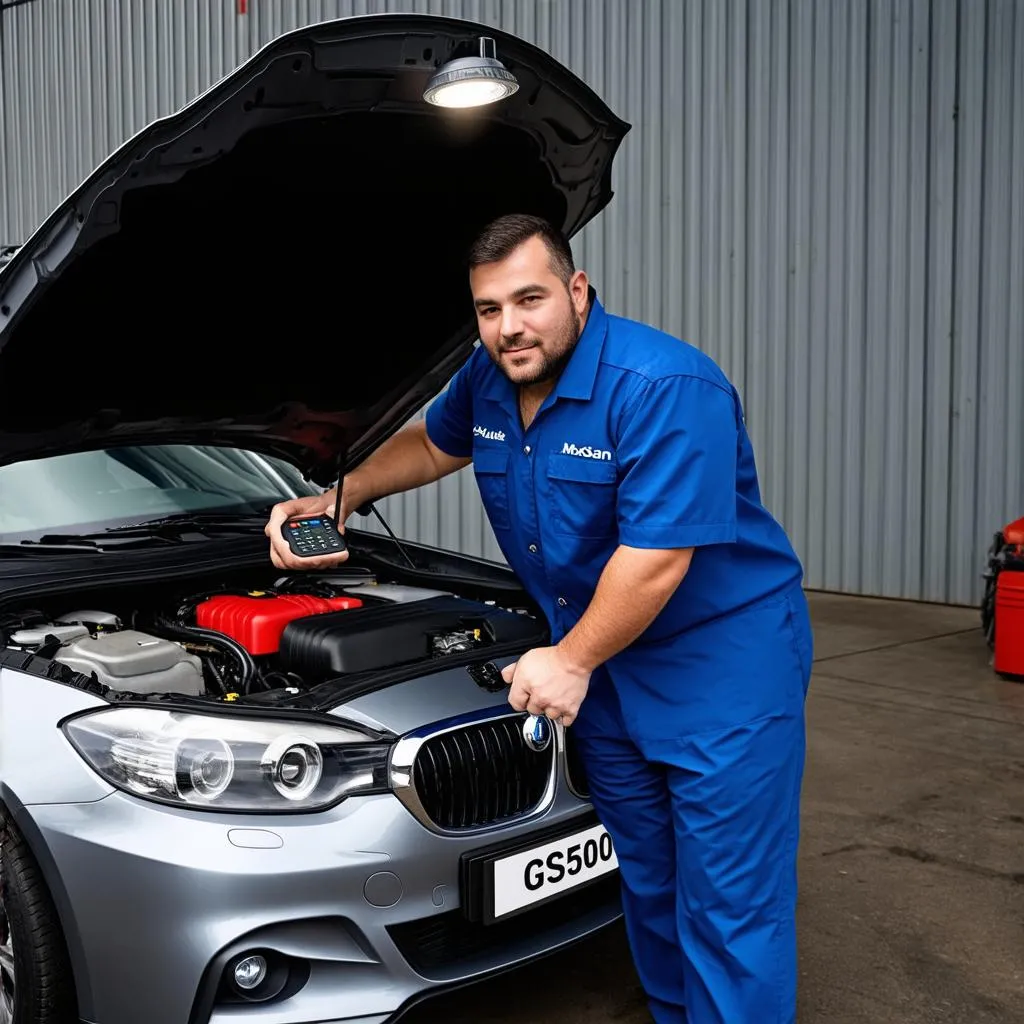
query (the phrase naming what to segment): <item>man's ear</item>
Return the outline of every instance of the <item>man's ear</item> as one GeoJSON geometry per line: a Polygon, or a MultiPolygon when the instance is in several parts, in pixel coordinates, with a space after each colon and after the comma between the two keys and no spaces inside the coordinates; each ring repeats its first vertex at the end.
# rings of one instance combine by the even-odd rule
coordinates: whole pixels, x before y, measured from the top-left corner
{"type": "Polygon", "coordinates": [[[577,270],[570,279],[569,286],[569,292],[575,309],[578,315],[582,316],[586,311],[589,298],[589,280],[584,270],[577,270]]]}

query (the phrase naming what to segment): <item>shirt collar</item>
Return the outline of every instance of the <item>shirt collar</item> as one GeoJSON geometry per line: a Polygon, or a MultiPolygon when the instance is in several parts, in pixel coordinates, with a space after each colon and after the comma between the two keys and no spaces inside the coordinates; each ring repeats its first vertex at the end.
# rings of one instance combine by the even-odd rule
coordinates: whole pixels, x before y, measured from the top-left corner
{"type": "Polygon", "coordinates": [[[594,385],[603,350],[607,327],[607,316],[597,296],[596,290],[592,286],[589,290],[590,307],[585,326],[572,354],[554,389],[554,397],[588,400],[592,397],[594,385]]]}
{"type": "MultiPolygon", "coordinates": [[[[587,400],[591,398],[606,335],[608,318],[597,296],[596,290],[591,286],[589,290],[590,307],[585,326],[569,360],[558,380],[549,400],[560,398],[587,400]]],[[[515,389],[499,369],[492,365],[481,392],[484,397],[508,404],[510,408],[515,408],[515,389]]]]}

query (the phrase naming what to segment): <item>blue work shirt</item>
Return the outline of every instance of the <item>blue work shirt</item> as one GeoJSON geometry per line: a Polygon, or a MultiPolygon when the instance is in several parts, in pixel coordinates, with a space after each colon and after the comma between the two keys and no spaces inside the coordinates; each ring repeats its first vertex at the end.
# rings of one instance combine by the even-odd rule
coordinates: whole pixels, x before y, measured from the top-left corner
{"type": "MultiPolygon", "coordinates": [[[[471,457],[481,497],[502,553],[547,617],[555,643],[571,629],[587,608],[606,563],[619,545],[648,549],[696,548],[686,578],[642,636],[608,663],[617,686],[630,686],[629,680],[652,672],[658,677],[641,684],[665,695],[664,667],[699,649],[700,674],[728,672],[727,660],[744,646],[741,638],[707,633],[707,628],[768,603],[783,601],[802,581],[802,568],[783,530],[762,504],[753,454],[737,392],[713,360],[696,347],[646,325],[607,314],[592,289],[588,320],[571,358],[527,430],[522,429],[516,389],[480,345],[425,414],[430,441],[452,457],[471,457]],[[707,652],[706,642],[729,649],[707,652]]],[[[791,607],[775,622],[784,632],[794,613],[791,607]]],[[[663,712],[649,707],[642,717],[663,712]]],[[[797,622],[797,636],[809,630],[797,622]]]]}

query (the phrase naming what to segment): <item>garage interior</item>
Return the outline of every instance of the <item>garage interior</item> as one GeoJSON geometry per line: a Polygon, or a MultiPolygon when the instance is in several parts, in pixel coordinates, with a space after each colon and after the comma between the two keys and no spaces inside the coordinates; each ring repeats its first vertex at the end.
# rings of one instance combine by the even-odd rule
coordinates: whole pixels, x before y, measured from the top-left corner
{"type": "MultiPolygon", "coordinates": [[[[718,360],[742,393],[768,505],[786,526],[807,567],[817,655],[808,701],[809,736],[800,863],[800,1024],[1020,1024],[1024,1019],[1024,684],[997,675],[979,615],[986,550],[993,532],[1024,512],[1024,3],[1008,0],[886,0],[829,4],[808,0],[452,0],[190,0],[189,4],[121,0],[113,17],[99,0],[42,0],[0,1],[0,245],[18,242],[103,157],[153,118],[177,109],[280,33],[305,22],[412,7],[487,22],[542,46],[574,70],[634,126],[617,164],[616,200],[576,243],[577,256],[598,283],[606,308],[658,325],[699,345],[718,360]]],[[[619,925],[571,950],[411,1010],[407,1024],[639,1024],[650,1020],[619,925]]],[[[497,552],[469,473],[382,505],[398,536],[493,558],[497,552]]]]}

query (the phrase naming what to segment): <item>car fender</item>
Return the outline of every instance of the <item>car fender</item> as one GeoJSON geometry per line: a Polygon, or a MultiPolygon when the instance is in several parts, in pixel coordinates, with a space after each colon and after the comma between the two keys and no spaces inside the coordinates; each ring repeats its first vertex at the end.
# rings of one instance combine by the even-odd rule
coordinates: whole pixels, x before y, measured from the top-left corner
{"type": "Polygon", "coordinates": [[[25,806],[14,792],[0,778],[0,813],[16,827],[25,841],[39,869],[51,898],[60,924],[72,971],[79,1016],[84,1020],[92,1019],[94,1002],[90,984],[85,950],[80,939],[80,933],[72,904],[44,837],[29,807],[25,806]]]}

